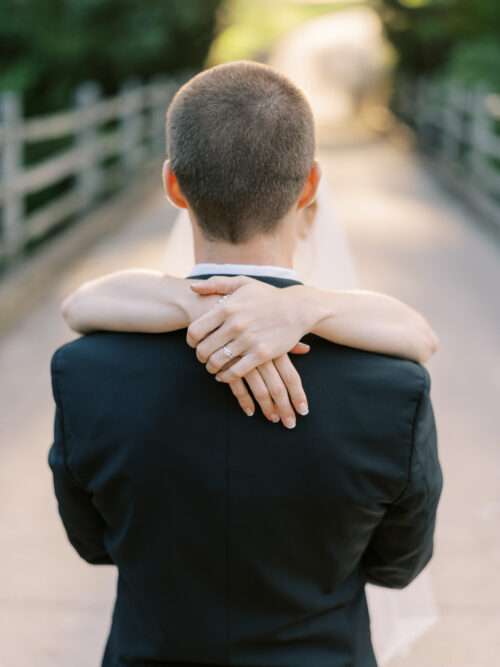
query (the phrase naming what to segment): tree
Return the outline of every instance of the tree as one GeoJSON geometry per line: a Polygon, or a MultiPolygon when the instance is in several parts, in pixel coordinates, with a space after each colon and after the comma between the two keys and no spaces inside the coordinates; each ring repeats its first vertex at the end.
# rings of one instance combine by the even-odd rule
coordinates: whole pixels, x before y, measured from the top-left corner
{"type": "Polygon", "coordinates": [[[22,91],[28,113],[41,113],[63,108],[69,104],[75,87],[82,81],[92,79],[100,84],[105,94],[111,94],[127,79],[134,77],[146,79],[156,74],[172,74],[181,70],[199,68],[203,63],[213,38],[216,15],[220,0],[61,0],[0,0],[0,60],[3,66],[0,75],[0,89],[22,91]]]}
{"type": "Polygon", "coordinates": [[[500,3],[495,0],[381,0],[381,13],[389,39],[394,45],[399,55],[399,66],[403,71],[413,74],[447,74],[458,78],[495,81],[500,84],[500,54],[500,3]]]}

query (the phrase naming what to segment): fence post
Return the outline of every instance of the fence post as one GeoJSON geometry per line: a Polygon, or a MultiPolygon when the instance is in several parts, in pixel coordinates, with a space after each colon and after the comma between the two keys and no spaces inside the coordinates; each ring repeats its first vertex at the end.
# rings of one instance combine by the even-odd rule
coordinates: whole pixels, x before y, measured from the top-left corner
{"type": "Polygon", "coordinates": [[[101,175],[98,160],[98,127],[93,114],[93,109],[99,100],[100,94],[98,85],[93,82],[87,82],[76,90],[75,99],[77,107],[82,111],[82,122],[75,136],[75,141],[81,155],[80,168],[77,174],[77,184],[82,210],[89,208],[95,200],[100,189],[101,183],[101,175]]]}
{"type": "Polygon", "coordinates": [[[470,140],[471,138],[471,148],[468,160],[468,164],[471,174],[473,180],[480,178],[480,170],[483,158],[483,146],[488,139],[489,125],[489,120],[486,108],[485,102],[487,91],[484,85],[478,85],[473,94],[473,102],[471,106],[471,113],[472,115],[470,140]]]}
{"type": "Polygon", "coordinates": [[[6,92],[0,95],[0,120],[4,133],[3,146],[1,152],[1,179],[4,191],[3,214],[3,234],[7,259],[11,260],[21,251],[24,244],[24,236],[23,221],[24,207],[23,194],[16,189],[16,183],[22,172],[23,152],[20,131],[22,124],[22,107],[21,100],[18,94],[11,92],[6,92]]]}
{"type": "Polygon", "coordinates": [[[409,100],[411,84],[407,76],[400,75],[395,83],[393,91],[393,101],[395,110],[398,115],[401,115],[406,122],[412,122],[411,112],[409,100]]]}
{"type": "Polygon", "coordinates": [[[421,77],[415,80],[414,85],[414,108],[413,115],[415,128],[419,141],[423,140],[424,133],[426,125],[426,80],[421,77]]]}
{"type": "Polygon", "coordinates": [[[443,144],[443,151],[445,159],[454,167],[459,163],[461,147],[461,142],[464,138],[463,103],[463,95],[461,90],[456,82],[450,81],[445,89],[445,99],[443,105],[443,127],[444,131],[443,144]]]}
{"type": "Polygon", "coordinates": [[[144,121],[143,112],[145,99],[144,94],[146,87],[141,86],[137,80],[129,80],[124,85],[122,89],[120,110],[121,128],[121,158],[125,176],[132,174],[144,158],[145,148],[141,142],[144,132],[144,121]]]}
{"type": "Polygon", "coordinates": [[[151,139],[153,143],[153,155],[166,155],[167,151],[166,138],[166,117],[168,107],[179,87],[179,83],[174,79],[163,78],[158,80],[155,90],[152,113],[152,128],[151,139]]]}
{"type": "Polygon", "coordinates": [[[148,99],[149,111],[148,120],[149,126],[148,131],[151,154],[155,156],[165,152],[165,113],[167,109],[167,101],[165,92],[168,85],[168,80],[164,77],[157,77],[149,84],[149,92],[148,99]]]}

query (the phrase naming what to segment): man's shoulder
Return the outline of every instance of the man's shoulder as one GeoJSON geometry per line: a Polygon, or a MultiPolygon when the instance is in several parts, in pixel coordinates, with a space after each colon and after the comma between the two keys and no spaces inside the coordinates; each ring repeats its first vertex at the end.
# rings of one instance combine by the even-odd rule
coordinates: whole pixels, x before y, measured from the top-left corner
{"type": "Polygon", "coordinates": [[[51,360],[51,366],[56,367],[62,363],[75,362],[83,359],[89,355],[94,355],[99,352],[113,348],[130,345],[138,341],[138,337],[144,336],[144,334],[134,334],[123,332],[96,331],[75,338],[62,344],[54,350],[51,360]]]}
{"type": "Polygon", "coordinates": [[[82,364],[87,365],[116,359],[124,355],[130,360],[135,353],[150,352],[165,345],[167,340],[171,343],[185,341],[185,330],[162,334],[151,334],[136,332],[123,332],[97,331],[84,335],[62,344],[53,353],[51,359],[51,368],[53,372],[59,370],[63,367],[74,367],[82,364]]]}
{"type": "Polygon", "coordinates": [[[311,356],[316,353],[320,368],[326,373],[332,372],[359,385],[363,385],[381,393],[403,392],[412,395],[419,394],[430,389],[431,379],[428,370],[418,362],[403,358],[386,354],[371,352],[327,342],[315,336],[308,336],[305,340],[311,344],[312,349],[311,356]]]}
{"type": "Polygon", "coordinates": [[[428,371],[423,365],[416,361],[396,356],[344,347],[344,354],[348,355],[351,361],[360,369],[365,372],[368,377],[382,379],[391,379],[396,382],[401,383],[415,384],[421,387],[430,382],[430,376],[428,371]]]}

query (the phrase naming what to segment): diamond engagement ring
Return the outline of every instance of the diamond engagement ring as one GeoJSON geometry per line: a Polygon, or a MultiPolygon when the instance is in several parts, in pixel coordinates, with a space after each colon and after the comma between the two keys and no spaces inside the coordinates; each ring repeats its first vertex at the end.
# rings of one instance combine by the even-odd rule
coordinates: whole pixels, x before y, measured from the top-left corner
{"type": "Polygon", "coordinates": [[[218,299],[217,303],[221,304],[222,303],[227,299],[229,295],[224,295],[222,296],[218,299]]]}
{"type": "Polygon", "coordinates": [[[223,347],[223,352],[226,357],[231,358],[232,358],[233,354],[233,353],[230,348],[227,345],[223,347]]]}

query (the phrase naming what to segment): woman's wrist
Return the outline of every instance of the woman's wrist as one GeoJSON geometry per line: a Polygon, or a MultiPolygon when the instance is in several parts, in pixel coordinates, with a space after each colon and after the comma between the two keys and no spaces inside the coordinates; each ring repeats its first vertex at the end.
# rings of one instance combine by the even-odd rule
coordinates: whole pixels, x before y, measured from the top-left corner
{"type": "Polygon", "coordinates": [[[166,285],[171,301],[171,305],[175,307],[179,314],[179,321],[182,321],[182,327],[187,327],[194,321],[210,310],[220,299],[220,295],[200,295],[193,291],[191,287],[191,281],[187,279],[170,278],[171,281],[176,281],[166,285]]]}
{"type": "Polygon", "coordinates": [[[324,293],[315,288],[304,285],[298,285],[289,288],[285,291],[289,292],[293,299],[294,310],[304,333],[315,333],[318,326],[326,319],[333,316],[332,299],[326,299],[324,293]]]}
{"type": "Polygon", "coordinates": [[[173,317],[178,328],[183,328],[190,325],[192,317],[194,300],[192,291],[187,280],[166,275],[161,277],[164,284],[164,295],[165,317],[169,325],[173,324],[172,319],[173,317]]]}

